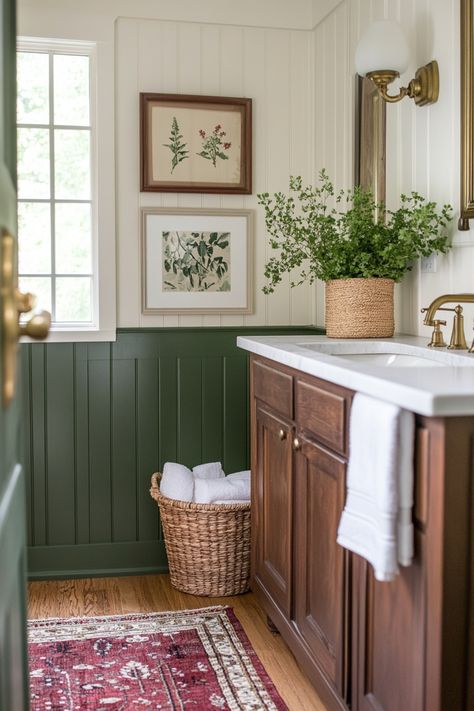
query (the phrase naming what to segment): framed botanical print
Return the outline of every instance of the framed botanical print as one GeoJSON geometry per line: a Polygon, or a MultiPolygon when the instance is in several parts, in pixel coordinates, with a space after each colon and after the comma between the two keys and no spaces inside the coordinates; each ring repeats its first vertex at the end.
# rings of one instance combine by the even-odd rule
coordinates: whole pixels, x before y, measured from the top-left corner
{"type": "Polygon", "coordinates": [[[212,97],[205,96],[140,93],[140,117],[141,191],[227,193],[250,194],[252,190],[252,100],[247,98],[212,97]]]}
{"type": "Polygon", "coordinates": [[[143,314],[184,313],[226,313],[239,314],[252,313],[253,222],[253,210],[154,208],[142,208],[142,310],[143,314]]]}

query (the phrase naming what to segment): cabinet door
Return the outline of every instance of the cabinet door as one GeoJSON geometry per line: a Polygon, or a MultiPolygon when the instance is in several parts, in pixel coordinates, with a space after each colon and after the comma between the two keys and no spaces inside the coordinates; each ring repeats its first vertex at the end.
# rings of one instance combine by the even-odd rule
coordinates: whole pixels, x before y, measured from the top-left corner
{"type": "Polygon", "coordinates": [[[318,666],[341,697],[347,698],[347,666],[348,662],[346,624],[346,566],[349,556],[336,542],[338,524],[344,503],[345,487],[345,460],[309,440],[298,437],[296,448],[300,448],[295,457],[296,474],[295,481],[295,561],[296,565],[295,598],[295,620],[298,628],[318,666]]]}
{"type": "Polygon", "coordinates": [[[426,514],[426,493],[428,485],[428,441],[426,429],[417,429],[417,455],[415,512],[415,559],[410,567],[400,567],[400,573],[393,582],[379,582],[375,580],[371,566],[359,556],[354,556],[353,568],[354,576],[354,694],[355,698],[354,709],[358,711],[421,711],[425,709],[426,660],[427,607],[425,536],[423,532],[426,514]]]}
{"type": "Polygon", "coordinates": [[[290,617],[291,603],[292,538],[291,533],[292,507],[292,429],[290,424],[266,408],[256,407],[256,459],[252,476],[252,502],[253,576],[269,595],[286,616],[290,617]]]}

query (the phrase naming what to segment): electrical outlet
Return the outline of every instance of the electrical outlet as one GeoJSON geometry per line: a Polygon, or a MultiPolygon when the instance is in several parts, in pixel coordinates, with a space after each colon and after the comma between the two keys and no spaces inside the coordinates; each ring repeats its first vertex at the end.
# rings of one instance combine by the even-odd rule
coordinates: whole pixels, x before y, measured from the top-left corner
{"type": "Polygon", "coordinates": [[[421,273],[435,273],[437,270],[437,257],[434,253],[429,256],[421,258],[421,273]]]}

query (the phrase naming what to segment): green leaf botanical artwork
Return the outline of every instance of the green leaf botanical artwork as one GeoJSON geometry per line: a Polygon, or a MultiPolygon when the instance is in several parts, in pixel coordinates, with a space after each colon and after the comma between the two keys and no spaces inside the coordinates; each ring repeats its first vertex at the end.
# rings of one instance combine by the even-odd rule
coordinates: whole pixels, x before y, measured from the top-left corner
{"type": "Polygon", "coordinates": [[[224,160],[228,160],[228,155],[223,151],[228,151],[231,147],[232,143],[221,140],[226,136],[226,132],[222,128],[221,124],[217,124],[211,134],[207,134],[204,129],[199,129],[199,134],[202,140],[202,150],[196,154],[211,162],[215,168],[218,159],[224,160]]]}
{"type": "Polygon", "coordinates": [[[163,231],[162,270],[163,290],[179,292],[225,292],[231,290],[231,253],[230,248],[231,234],[226,232],[175,231],[163,231]]]}
{"type": "Polygon", "coordinates": [[[180,132],[180,129],[176,117],[173,116],[172,124],[170,134],[170,143],[162,144],[166,147],[169,148],[172,154],[171,167],[171,174],[179,163],[188,158],[189,152],[186,147],[187,143],[183,141],[183,136],[180,132]]]}

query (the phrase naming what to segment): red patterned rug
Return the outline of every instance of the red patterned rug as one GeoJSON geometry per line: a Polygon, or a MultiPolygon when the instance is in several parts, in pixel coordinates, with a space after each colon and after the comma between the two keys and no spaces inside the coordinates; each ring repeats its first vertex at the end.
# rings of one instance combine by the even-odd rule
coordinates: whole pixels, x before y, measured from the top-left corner
{"type": "Polygon", "coordinates": [[[31,711],[73,711],[85,709],[109,711],[122,711],[130,709],[151,709],[188,711],[241,711],[256,711],[262,709],[283,711],[287,708],[268,676],[231,608],[216,606],[196,610],[119,616],[33,620],[29,622],[29,644],[31,711]]]}

